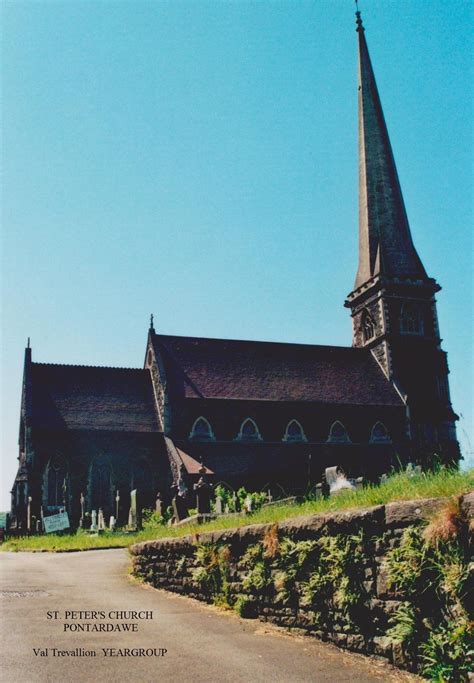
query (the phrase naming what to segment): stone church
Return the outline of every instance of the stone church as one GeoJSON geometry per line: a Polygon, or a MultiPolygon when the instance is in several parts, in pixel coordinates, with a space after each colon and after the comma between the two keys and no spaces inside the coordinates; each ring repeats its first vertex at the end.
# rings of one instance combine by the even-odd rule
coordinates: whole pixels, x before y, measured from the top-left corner
{"type": "Polygon", "coordinates": [[[184,472],[192,484],[203,465],[214,481],[255,490],[266,488],[282,494],[303,492],[320,480],[325,467],[338,464],[352,476],[362,475],[374,480],[393,465],[410,461],[428,465],[434,453],[447,462],[458,461],[460,456],[449,393],[447,356],[441,348],[435,297],[441,286],[428,275],[414,246],[361,18],[357,12],[359,59],[359,262],[354,287],[345,302],[353,321],[352,347],[342,347],[159,335],[150,322],[143,369],[132,369],[34,363],[29,343],[25,355],[19,442],[19,467],[12,491],[12,527],[25,528],[27,502],[30,497],[33,515],[50,514],[65,506],[74,526],[78,526],[81,493],[87,511],[102,509],[106,518],[118,510],[119,524],[126,523],[132,488],[140,490],[144,506],[152,507],[158,491],[168,501],[170,487],[184,472]]]}

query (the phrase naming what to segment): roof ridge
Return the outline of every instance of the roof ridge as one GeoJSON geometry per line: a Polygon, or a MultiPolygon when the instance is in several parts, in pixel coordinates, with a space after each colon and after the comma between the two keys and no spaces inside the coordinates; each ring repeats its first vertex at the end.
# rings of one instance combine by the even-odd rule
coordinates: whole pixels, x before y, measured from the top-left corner
{"type": "Polygon", "coordinates": [[[366,351],[366,349],[360,347],[332,345],[326,344],[315,344],[300,342],[288,342],[265,340],[239,339],[229,338],[205,337],[168,334],[157,334],[155,331],[155,337],[165,340],[172,338],[176,339],[189,340],[219,342],[231,342],[249,344],[269,344],[283,346],[302,346],[312,348],[328,349],[347,350],[358,352],[362,351],[366,351]]]}
{"type": "Polygon", "coordinates": [[[135,368],[119,366],[106,366],[96,365],[74,364],[53,363],[41,362],[35,362],[31,362],[33,366],[72,368],[104,369],[111,370],[137,371],[144,372],[147,370],[143,368],[135,368]]]}

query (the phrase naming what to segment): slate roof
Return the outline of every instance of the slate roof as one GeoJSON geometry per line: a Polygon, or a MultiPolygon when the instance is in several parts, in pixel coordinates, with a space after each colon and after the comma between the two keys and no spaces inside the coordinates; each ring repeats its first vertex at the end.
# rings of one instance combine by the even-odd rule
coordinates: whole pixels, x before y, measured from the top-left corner
{"type": "Polygon", "coordinates": [[[185,398],[205,398],[286,401],[304,401],[353,405],[403,405],[400,396],[385,376],[369,350],[356,348],[268,342],[244,341],[158,335],[152,332],[155,351],[161,353],[166,367],[184,382],[185,398]]]}
{"type": "Polygon", "coordinates": [[[154,401],[150,374],[147,370],[116,368],[32,363],[32,414],[33,426],[45,429],[68,429],[107,430],[123,432],[156,432],[158,428],[154,410],[154,401]]]}

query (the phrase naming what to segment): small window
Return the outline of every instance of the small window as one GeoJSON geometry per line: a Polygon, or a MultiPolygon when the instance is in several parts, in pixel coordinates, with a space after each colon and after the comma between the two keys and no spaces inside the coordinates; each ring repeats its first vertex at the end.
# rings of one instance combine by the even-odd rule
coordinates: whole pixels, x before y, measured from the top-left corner
{"type": "Polygon", "coordinates": [[[362,315],[361,323],[364,341],[368,341],[374,337],[375,337],[375,323],[372,317],[368,311],[365,309],[362,315]]]}
{"type": "Polygon", "coordinates": [[[327,441],[337,443],[349,443],[350,441],[347,431],[343,424],[339,421],[335,421],[331,426],[329,436],[327,441]]]}
{"type": "Polygon", "coordinates": [[[242,422],[240,429],[237,439],[250,441],[261,440],[262,438],[255,422],[251,418],[247,418],[242,422]]]}
{"type": "Polygon", "coordinates": [[[373,427],[371,433],[370,442],[390,442],[391,440],[390,436],[384,424],[378,421],[373,427]]]}
{"type": "Polygon", "coordinates": [[[189,438],[195,440],[210,440],[215,438],[213,431],[209,422],[206,418],[201,416],[194,423],[190,433],[189,438]]]}
{"type": "Polygon", "coordinates": [[[301,425],[297,420],[293,419],[288,424],[286,428],[285,433],[283,440],[286,441],[307,441],[304,431],[301,425]]]}
{"type": "Polygon", "coordinates": [[[424,331],[423,321],[419,307],[413,304],[404,304],[401,311],[400,322],[400,331],[405,334],[413,334],[422,335],[424,331]]]}

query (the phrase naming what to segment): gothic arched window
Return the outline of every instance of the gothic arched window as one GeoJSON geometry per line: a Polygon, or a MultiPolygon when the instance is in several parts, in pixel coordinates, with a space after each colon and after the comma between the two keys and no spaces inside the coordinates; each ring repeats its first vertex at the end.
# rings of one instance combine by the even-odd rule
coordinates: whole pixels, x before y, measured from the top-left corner
{"type": "Polygon", "coordinates": [[[410,303],[408,303],[403,305],[400,318],[400,332],[407,334],[417,334],[422,335],[424,331],[423,321],[419,307],[410,303]]]}
{"type": "Polygon", "coordinates": [[[364,341],[368,341],[375,336],[375,323],[372,317],[368,311],[364,310],[361,323],[364,341]]]}
{"type": "Polygon", "coordinates": [[[258,428],[255,422],[251,418],[247,418],[242,422],[237,439],[242,440],[253,441],[262,439],[258,428]]]}
{"type": "Polygon", "coordinates": [[[339,421],[335,421],[331,426],[327,442],[342,443],[349,443],[350,441],[347,431],[343,424],[339,421]]]}
{"type": "Polygon", "coordinates": [[[206,418],[201,416],[195,420],[190,433],[189,438],[196,440],[207,440],[215,438],[212,428],[209,422],[206,418]]]}
{"type": "Polygon", "coordinates": [[[283,440],[286,441],[307,441],[304,431],[300,423],[296,420],[292,419],[288,424],[286,428],[285,433],[283,440]]]}
{"type": "Polygon", "coordinates": [[[104,456],[99,456],[94,459],[91,465],[89,475],[89,491],[90,509],[98,511],[99,509],[103,510],[105,516],[112,514],[112,499],[113,495],[112,486],[110,461],[104,456]]]}
{"type": "Polygon", "coordinates": [[[64,505],[66,478],[67,474],[65,464],[63,458],[55,458],[50,460],[48,464],[47,487],[47,503],[48,507],[59,507],[64,505]]]}
{"type": "Polygon", "coordinates": [[[390,442],[391,440],[390,436],[384,424],[380,422],[375,423],[372,429],[371,433],[370,442],[390,442]]]}

